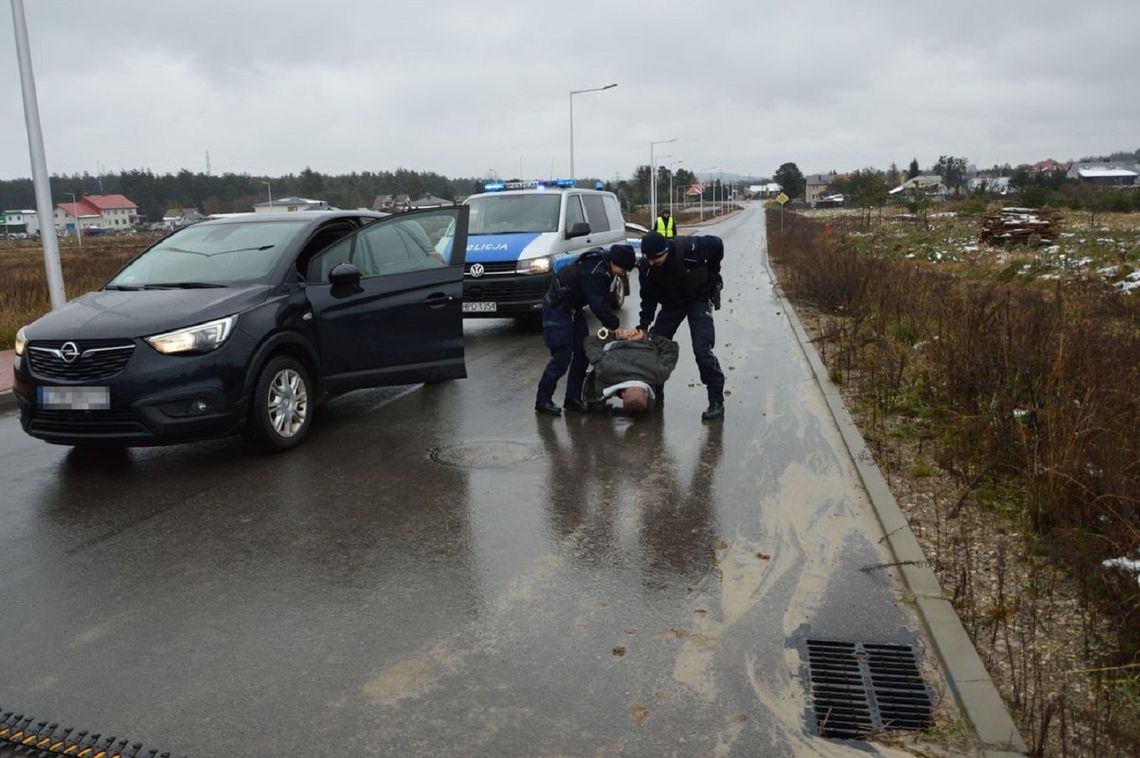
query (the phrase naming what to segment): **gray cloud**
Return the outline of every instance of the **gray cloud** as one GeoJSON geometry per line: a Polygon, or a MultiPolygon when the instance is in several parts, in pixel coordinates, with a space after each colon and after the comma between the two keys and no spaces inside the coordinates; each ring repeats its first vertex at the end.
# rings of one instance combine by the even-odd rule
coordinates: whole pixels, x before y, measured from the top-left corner
{"type": "MultiPolygon", "coordinates": [[[[961,155],[982,166],[1140,148],[1140,105],[1134,96],[1135,42],[1140,6],[1133,2],[960,2],[946,7],[910,2],[788,4],[742,0],[571,3],[443,0],[415,5],[332,0],[321,3],[117,1],[86,3],[25,1],[49,170],[60,173],[138,168],[204,171],[207,150],[215,173],[284,174],[310,167],[327,172],[412,168],[454,175],[565,175],[569,164],[569,91],[619,82],[616,90],[574,97],[575,161],[578,175],[624,176],[649,159],[649,141],[677,137],[679,142],[658,148],[688,169],[770,174],[784,161],[795,161],[806,172],[935,161],[943,153],[961,155]]],[[[30,175],[13,37],[0,35],[0,86],[13,95],[0,104],[0,131],[8,137],[0,161],[0,177],[30,175]]]]}

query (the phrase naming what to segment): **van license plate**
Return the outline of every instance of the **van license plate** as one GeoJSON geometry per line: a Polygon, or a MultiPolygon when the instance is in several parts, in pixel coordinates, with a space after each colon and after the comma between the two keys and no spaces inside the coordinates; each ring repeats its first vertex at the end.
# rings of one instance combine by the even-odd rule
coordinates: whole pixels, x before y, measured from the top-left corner
{"type": "Polygon", "coordinates": [[[462,308],[463,312],[467,313],[490,312],[497,312],[497,302],[473,301],[475,302],[464,302],[462,308]]]}
{"type": "Polygon", "coordinates": [[[110,408],[110,401],[109,388],[105,387],[38,387],[37,392],[38,406],[47,409],[70,410],[106,410],[110,408]]]}

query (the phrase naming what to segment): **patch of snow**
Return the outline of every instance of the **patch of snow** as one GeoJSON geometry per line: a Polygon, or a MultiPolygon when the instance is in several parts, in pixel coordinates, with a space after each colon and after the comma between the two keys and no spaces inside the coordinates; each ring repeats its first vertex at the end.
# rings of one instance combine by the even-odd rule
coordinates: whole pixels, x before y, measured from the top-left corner
{"type": "Polygon", "coordinates": [[[1107,559],[1102,562],[1102,566],[1106,568],[1118,568],[1138,576],[1137,577],[1138,584],[1140,582],[1140,560],[1130,559],[1126,557],[1119,557],[1121,558],[1107,559]]]}

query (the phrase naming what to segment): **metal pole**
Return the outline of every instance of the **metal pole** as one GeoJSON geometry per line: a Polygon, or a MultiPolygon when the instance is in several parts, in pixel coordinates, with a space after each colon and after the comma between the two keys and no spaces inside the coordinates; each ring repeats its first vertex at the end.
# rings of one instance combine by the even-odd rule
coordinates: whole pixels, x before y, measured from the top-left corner
{"type": "Polygon", "coordinates": [[[273,203],[272,197],[271,186],[271,182],[266,181],[262,184],[266,184],[268,193],[268,207],[267,212],[272,213],[273,209],[272,203],[273,203]]]}
{"type": "Polygon", "coordinates": [[[15,36],[26,124],[37,209],[40,221],[40,236],[44,251],[45,269],[52,309],[61,308],[66,302],[66,297],[52,210],[53,206],[48,175],[30,52],[27,36],[26,22],[22,0],[11,0],[15,36]],[[45,228],[50,219],[50,234],[45,228]]]}
{"type": "Polygon", "coordinates": [[[82,237],[80,229],[80,224],[78,211],[77,207],[76,196],[74,193],[62,193],[69,195],[72,199],[73,203],[72,214],[75,218],[76,232],[76,236],[79,247],[82,247],[82,237]]]}
{"type": "Polygon", "coordinates": [[[650,170],[651,226],[655,222],[657,215],[656,171],[656,166],[654,156],[654,146],[657,144],[665,144],[678,141],[679,137],[666,140],[654,141],[650,142],[651,155],[650,170]]]}
{"type": "Polygon", "coordinates": [[[602,87],[590,88],[578,90],[570,90],[569,95],[570,135],[570,174],[569,178],[578,179],[575,173],[574,158],[573,110],[573,95],[578,94],[607,90],[618,86],[616,82],[602,87]]]}

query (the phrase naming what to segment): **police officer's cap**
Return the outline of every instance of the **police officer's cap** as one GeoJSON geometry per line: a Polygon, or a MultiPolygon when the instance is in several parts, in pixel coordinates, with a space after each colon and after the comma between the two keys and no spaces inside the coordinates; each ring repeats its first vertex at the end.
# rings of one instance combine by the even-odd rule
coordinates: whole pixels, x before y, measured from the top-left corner
{"type": "Polygon", "coordinates": [[[669,216],[671,212],[667,207],[660,212],[661,217],[662,216],[669,216]]]}
{"type": "Polygon", "coordinates": [[[664,254],[667,250],[668,244],[666,238],[658,232],[651,231],[644,235],[641,241],[641,249],[642,253],[646,258],[653,259],[657,258],[664,254]]]}
{"type": "Polygon", "coordinates": [[[623,244],[615,244],[611,247],[608,258],[610,262],[616,265],[626,271],[632,270],[636,265],[636,258],[634,250],[631,245],[623,244]]]}

